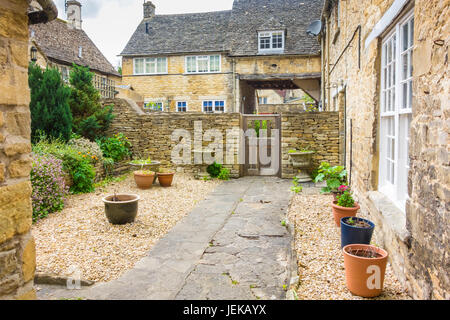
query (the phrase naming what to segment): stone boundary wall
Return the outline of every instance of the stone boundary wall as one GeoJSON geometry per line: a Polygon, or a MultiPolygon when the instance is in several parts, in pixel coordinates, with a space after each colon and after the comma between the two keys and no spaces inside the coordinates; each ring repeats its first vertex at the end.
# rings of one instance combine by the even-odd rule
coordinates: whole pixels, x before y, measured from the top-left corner
{"type": "Polygon", "coordinates": [[[32,222],[31,187],[29,176],[31,168],[31,157],[30,128],[31,124],[29,108],[30,95],[28,87],[28,19],[27,15],[28,1],[23,0],[0,1],[0,150],[0,300],[7,299],[35,299],[36,295],[33,286],[33,282],[35,270],[35,243],[30,231],[32,222]]]}
{"type": "MultiPolygon", "coordinates": [[[[232,128],[240,128],[240,114],[236,113],[215,114],[193,113],[161,113],[139,114],[124,99],[115,99],[113,100],[105,100],[103,104],[114,104],[114,113],[116,117],[110,129],[109,135],[120,132],[125,134],[133,146],[133,155],[138,158],[145,158],[149,157],[153,160],[162,162],[163,166],[170,167],[175,166],[171,161],[171,155],[173,148],[179,143],[171,140],[171,134],[176,129],[187,129],[191,134],[192,141],[194,137],[194,122],[202,120],[203,132],[210,129],[217,129],[222,133],[224,146],[226,142],[226,131],[232,128]]],[[[282,114],[281,142],[282,146],[282,178],[291,178],[297,174],[292,166],[288,153],[291,149],[298,149],[307,146],[318,152],[313,156],[313,168],[317,168],[323,160],[335,165],[339,164],[339,116],[337,112],[322,112],[320,113],[288,113],[282,114]]],[[[229,169],[233,178],[239,178],[242,174],[242,166],[238,164],[238,139],[233,146],[237,149],[234,153],[236,165],[223,165],[229,169]]],[[[181,172],[192,173],[197,173],[199,166],[189,165],[179,165],[177,169],[181,172]]],[[[206,146],[212,142],[203,141],[203,146],[206,146]]]]}
{"type": "MultiPolygon", "coordinates": [[[[270,113],[274,114],[293,113],[305,113],[305,104],[304,106],[302,102],[301,104],[269,104],[259,105],[258,108],[259,113],[270,113]]],[[[312,108],[315,106],[311,104],[306,104],[306,108],[312,108]]]]}
{"type": "MultiPolygon", "coordinates": [[[[210,129],[217,129],[222,133],[224,146],[226,143],[226,131],[234,127],[240,128],[240,115],[237,113],[213,114],[195,113],[149,113],[139,115],[128,103],[125,99],[115,99],[113,100],[104,100],[104,104],[114,104],[114,113],[116,117],[110,129],[109,134],[121,132],[125,134],[133,146],[133,155],[138,158],[145,158],[149,157],[155,161],[161,161],[163,167],[175,167],[171,160],[171,155],[172,151],[178,142],[172,141],[171,136],[173,131],[177,129],[184,129],[190,132],[192,141],[194,140],[194,122],[201,121],[203,132],[210,129]]],[[[240,176],[240,167],[238,164],[230,165],[225,164],[224,167],[230,170],[231,177],[236,178],[240,176]]],[[[178,165],[178,172],[197,173],[198,166],[190,165],[178,165]]],[[[207,146],[213,142],[203,141],[203,146],[207,146]]],[[[237,150],[234,154],[237,163],[238,155],[237,150]]]]}
{"type": "Polygon", "coordinates": [[[294,149],[300,150],[302,148],[307,147],[311,150],[316,151],[312,158],[313,160],[312,169],[317,168],[321,162],[326,161],[333,165],[340,165],[339,144],[339,116],[338,112],[314,112],[312,113],[285,113],[281,114],[281,125],[282,129],[281,136],[282,162],[282,178],[292,178],[297,175],[297,171],[292,166],[289,154],[289,150],[294,149]]]}

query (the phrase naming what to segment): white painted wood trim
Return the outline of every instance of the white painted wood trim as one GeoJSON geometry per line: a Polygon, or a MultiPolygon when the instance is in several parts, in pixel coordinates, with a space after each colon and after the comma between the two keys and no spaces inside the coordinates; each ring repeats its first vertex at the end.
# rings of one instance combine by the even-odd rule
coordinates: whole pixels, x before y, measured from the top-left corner
{"type": "Polygon", "coordinates": [[[367,49],[372,41],[381,35],[392,23],[398,15],[410,0],[395,0],[391,7],[387,10],[383,16],[377,23],[367,38],[365,42],[365,48],[367,49]]]}

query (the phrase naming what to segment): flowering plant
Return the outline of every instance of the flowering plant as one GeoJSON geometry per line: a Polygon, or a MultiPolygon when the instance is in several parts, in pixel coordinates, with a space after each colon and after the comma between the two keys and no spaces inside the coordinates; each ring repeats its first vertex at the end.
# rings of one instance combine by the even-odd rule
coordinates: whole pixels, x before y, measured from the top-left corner
{"type": "Polygon", "coordinates": [[[66,186],[63,169],[62,161],[53,156],[49,155],[41,156],[42,155],[33,154],[33,158],[31,174],[32,192],[33,221],[36,221],[47,216],[52,213],[62,210],[64,206],[64,202],[68,194],[68,187],[66,186]]]}
{"type": "Polygon", "coordinates": [[[338,192],[341,193],[343,193],[350,190],[350,187],[346,185],[342,185],[338,188],[338,192]]]}

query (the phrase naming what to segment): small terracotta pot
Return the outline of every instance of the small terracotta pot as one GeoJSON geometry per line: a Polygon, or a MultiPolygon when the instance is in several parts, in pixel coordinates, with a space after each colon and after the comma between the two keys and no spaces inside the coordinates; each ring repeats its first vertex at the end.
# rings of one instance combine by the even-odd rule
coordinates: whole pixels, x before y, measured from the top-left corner
{"type": "Polygon", "coordinates": [[[170,187],[172,184],[174,176],[175,173],[173,172],[171,173],[158,173],[158,178],[159,182],[162,187],[170,187]]]}
{"type": "Polygon", "coordinates": [[[155,173],[151,174],[143,174],[142,171],[135,171],[134,174],[134,178],[138,188],[143,189],[149,189],[152,187],[153,183],[155,180],[155,173]]]}
{"type": "Polygon", "coordinates": [[[334,217],[335,222],[337,227],[340,227],[340,223],[342,218],[349,217],[355,217],[357,213],[357,212],[360,208],[359,204],[355,202],[355,207],[351,208],[342,207],[337,205],[337,201],[334,201],[332,205],[332,210],[334,217]]]}
{"type": "Polygon", "coordinates": [[[363,297],[370,298],[379,296],[381,294],[383,287],[386,267],[388,259],[388,253],[382,249],[371,245],[355,244],[351,244],[343,247],[345,269],[347,288],[354,294],[363,297]],[[361,252],[369,250],[376,253],[378,257],[372,258],[358,256],[350,253],[357,251],[361,252]]]}

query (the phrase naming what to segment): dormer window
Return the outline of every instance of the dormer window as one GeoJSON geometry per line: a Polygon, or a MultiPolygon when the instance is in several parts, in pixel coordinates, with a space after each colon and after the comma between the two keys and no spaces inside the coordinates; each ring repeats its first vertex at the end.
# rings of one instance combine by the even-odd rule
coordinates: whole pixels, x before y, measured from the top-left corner
{"type": "Polygon", "coordinates": [[[264,31],[259,33],[258,37],[259,39],[259,53],[283,53],[285,45],[285,35],[284,31],[264,31]]]}

